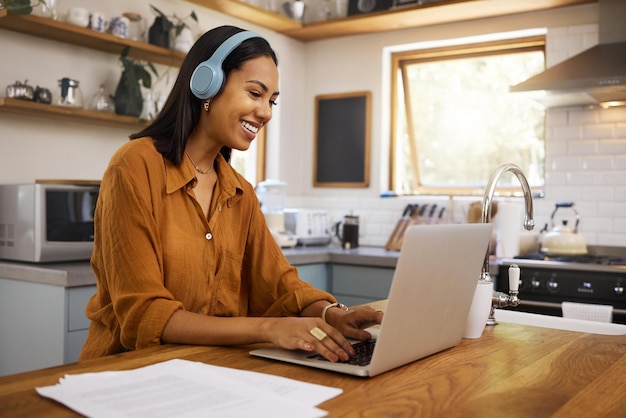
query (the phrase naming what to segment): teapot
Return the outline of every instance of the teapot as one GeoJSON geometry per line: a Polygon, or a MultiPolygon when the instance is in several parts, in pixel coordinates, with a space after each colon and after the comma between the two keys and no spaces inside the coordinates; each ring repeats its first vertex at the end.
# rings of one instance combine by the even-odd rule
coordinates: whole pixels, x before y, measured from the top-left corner
{"type": "MultiPolygon", "coordinates": [[[[578,233],[578,226],[580,221],[578,212],[575,210],[573,202],[557,202],[551,216],[552,229],[542,238],[541,252],[550,255],[583,255],[587,254],[587,247],[584,237],[578,233]],[[555,213],[561,208],[571,208],[575,215],[576,220],[574,228],[569,227],[567,219],[562,220],[560,225],[554,226],[555,213]]],[[[547,223],[544,229],[547,230],[547,223]]]]}
{"type": "Polygon", "coordinates": [[[34,100],[34,88],[28,84],[28,79],[23,83],[18,81],[14,84],[7,86],[6,91],[6,96],[9,98],[13,98],[27,100],[34,100]]]}

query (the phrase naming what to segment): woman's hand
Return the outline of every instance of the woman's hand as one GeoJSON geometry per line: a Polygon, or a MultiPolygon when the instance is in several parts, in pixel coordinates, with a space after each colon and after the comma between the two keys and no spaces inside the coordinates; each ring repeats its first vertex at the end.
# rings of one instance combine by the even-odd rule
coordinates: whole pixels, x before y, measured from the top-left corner
{"type": "Polygon", "coordinates": [[[326,318],[327,322],[340,332],[346,337],[361,340],[367,340],[372,338],[371,334],[364,329],[382,323],[383,312],[379,310],[375,310],[369,306],[361,306],[356,308],[351,308],[347,311],[342,309],[334,308],[327,309],[326,318]]]}
{"type": "Polygon", "coordinates": [[[278,346],[288,349],[299,349],[307,351],[316,351],[327,359],[333,362],[348,360],[350,356],[355,354],[353,349],[349,343],[338,329],[324,322],[321,318],[309,317],[282,317],[280,318],[268,318],[265,329],[266,335],[268,340],[278,346]]]}

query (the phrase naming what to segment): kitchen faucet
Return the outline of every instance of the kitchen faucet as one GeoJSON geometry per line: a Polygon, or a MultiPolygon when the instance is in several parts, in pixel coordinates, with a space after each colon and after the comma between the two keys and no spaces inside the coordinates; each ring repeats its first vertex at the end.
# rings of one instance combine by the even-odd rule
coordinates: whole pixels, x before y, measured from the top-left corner
{"type": "MultiPolygon", "coordinates": [[[[481,223],[490,223],[492,220],[492,203],[496,186],[502,175],[509,171],[515,174],[521,184],[525,202],[525,217],[523,225],[526,230],[532,230],[534,227],[532,194],[527,180],[521,169],[517,165],[510,163],[506,163],[499,166],[492,175],[488,183],[483,197],[481,219],[481,223]]],[[[515,306],[519,305],[518,291],[519,277],[519,270],[513,272],[509,271],[511,284],[509,294],[502,292],[493,291],[492,301],[490,314],[486,325],[496,325],[497,323],[494,316],[496,307],[515,306]]],[[[489,243],[485,257],[481,274],[479,280],[493,283],[489,270],[489,260],[491,243],[489,243]]]]}

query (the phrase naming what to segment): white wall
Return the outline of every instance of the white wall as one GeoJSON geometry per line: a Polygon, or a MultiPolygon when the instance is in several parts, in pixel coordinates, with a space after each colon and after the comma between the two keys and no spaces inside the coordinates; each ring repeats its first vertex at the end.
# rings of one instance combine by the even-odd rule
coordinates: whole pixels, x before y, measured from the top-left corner
{"type": "MultiPolygon", "coordinates": [[[[63,10],[78,4],[110,14],[137,11],[153,20],[148,4],[153,4],[165,12],[183,15],[194,9],[200,18],[199,33],[221,24],[235,24],[258,32],[267,37],[278,53],[281,75],[279,104],[268,127],[267,177],[288,181],[288,205],[329,209],[334,220],[351,211],[361,216],[361,244],[383,246],[406,202],[434,202],[447,205],[453,221],[463,220],[468,199],[428,198],[378,198],[380,192],[386,190],[388,165],[388,129],[385,123],[386,96],[383,87],[388,78],[384,75],[383,47],[393,45],[539,27],[548,27],[547,57],[549,66],[597,43],[597,5],[588,5],[506,18],[497,18],[377,34],[346,37],[308,43],[302,43],[245,22],[178,0],[156,0],[149,2],[136,0],[100,2],[96,1],[65,0],[59,4],[63,10]],[[314,97],[319,94],[361,91],[372,91],[372,137],[370,187],[357,189],[316,188],[312,186],[314,97]]],[[[572,108],[548,111],[547,138],[546,199],[535,199],[537,226],[544,226],[556,200],[573,200],[581,213],[581,230],[589,244],[626,246],[626,109],[606,111],[572,108]]],[[[126,140],[129,132],[123,129],[94,127],[76,123],[63,123],[0,113],[0,182],[27,182],[39,178],[100,178],[112,153],[126,140]]],[[[0,60],[0,81],[7,85],[21,79],[54,89],[59,78],[69,76],[79,79],[87,101],[101,82],[112,92],[119,76],[119,64],[116,56],[0,30],[0,50],[6,59],[0,60]]]]}

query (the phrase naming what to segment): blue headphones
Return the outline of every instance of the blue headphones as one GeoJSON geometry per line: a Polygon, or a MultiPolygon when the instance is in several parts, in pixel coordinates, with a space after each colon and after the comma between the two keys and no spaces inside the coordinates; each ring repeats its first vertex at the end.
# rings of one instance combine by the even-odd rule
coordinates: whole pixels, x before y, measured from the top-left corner
{"type": "Polygon", "coordinates": [[[193,94],[200,99],[209,99],[217,95],[222,88],[225,82],[225,76],[222,67],[223,62],[229,54],[243,42],[248,39],[257,37],[262,38],[258,34],[248,31],[242,31],[232,36],[222,43],[212,55],[209,59],[199,64],[192,74],[190,81],[190,88],[193,94]]]}

